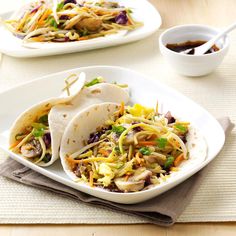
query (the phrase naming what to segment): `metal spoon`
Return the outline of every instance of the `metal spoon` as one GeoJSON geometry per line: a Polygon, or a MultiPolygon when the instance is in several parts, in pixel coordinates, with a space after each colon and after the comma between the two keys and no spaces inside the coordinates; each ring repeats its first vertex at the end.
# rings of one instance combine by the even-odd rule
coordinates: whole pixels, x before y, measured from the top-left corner
{"type": "Polygon", "coordinates": [[[220,38],[224,36],[231,31],[236,28],[236,22],[232,24],[224,30],[202,45],[194,48],[188,49],[182,52],[182,53],[186,54],[197,55],[202,55],[208,51],[220,38]]]}

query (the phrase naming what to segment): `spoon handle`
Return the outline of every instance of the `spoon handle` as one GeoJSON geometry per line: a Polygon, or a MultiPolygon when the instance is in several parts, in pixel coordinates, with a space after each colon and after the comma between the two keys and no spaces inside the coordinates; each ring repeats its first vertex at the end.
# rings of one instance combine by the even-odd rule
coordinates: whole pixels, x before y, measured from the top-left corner
{"type": "Polygon", "coordinates": [[[208,42],[201,46],[200,45],[198,49],[196,48],[194,49],[196,49],[194,54],[197,55],[202,55],[212,47],[215,43],[216,42],[223,36],[230,32],[231,31],[236,28],[236,22],[232,24],[219,33],[214,37],[208,41],[208,42]]]}
{"type": "Polygon", "coordinates": [[[223,36],[230,32],[231,31],[236,28],[236,22],[232,24],[226,28],[215,37],[210,40],[209,43],[211,40],[213,44],[219,39],[223,36]]]}

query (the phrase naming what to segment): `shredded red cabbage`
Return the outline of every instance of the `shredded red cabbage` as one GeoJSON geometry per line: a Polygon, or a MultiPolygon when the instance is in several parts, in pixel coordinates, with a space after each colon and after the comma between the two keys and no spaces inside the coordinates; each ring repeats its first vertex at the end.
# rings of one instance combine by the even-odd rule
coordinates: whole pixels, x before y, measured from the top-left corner
{"type": "Polygon", "coordinates": [[[38,6],[33,9],[32,9],[30,13],[33,13],[38,11],[38,9],[42,6],[40,5],[38,6]]]}
{"type": "Polygon", "coordinates": [[[126,11],[123,11],[119,13],[120,14],[116,16],[115,19],[115,23],[123,25],[127,24],[128,20],[127,14],[126,11]]]}
{"type": "Polygon", "coordinates": [[[46,133],[45,135],[44,133],[43,140],[47,149],[48,148],[51,146],[51,137],[50,133],[46,133]]]}

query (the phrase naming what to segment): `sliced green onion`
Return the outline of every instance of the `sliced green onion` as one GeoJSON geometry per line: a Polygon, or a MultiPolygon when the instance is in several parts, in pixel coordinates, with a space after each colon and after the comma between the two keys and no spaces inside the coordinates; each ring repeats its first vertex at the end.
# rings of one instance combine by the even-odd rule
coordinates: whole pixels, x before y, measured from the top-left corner
{"type": "Polygon", "coordinates": [[[164,149],[166,147],[167,143],[167,139],[165,138],[159,138],[155,141],[157,142],[157,146],[162,149],[164,149]]]}
{"type": "Polygon", "coordinates": [[[168,169],[169,168],[173,165],[174,161],[174,157],[172,156],[168,156],[166,161],[164,165],[164,169],[168,169]]]}
{"type": "Polygon", "coordinates": [[[41,137],[43,136],[45,131],[47,128],[48,127],[41,123],[33,123],[32,125],[33,129],[32,133],[34,137],[41,137]]]}
{"type": "Polygon", "coordinates": [[[151,150],[147,147],[143,147],[139,149],[139,152],[144,155],[150,155],[151,154],[151,150]]]}
{"type": "Polygon", "coordinates": [[[35,127],[32,132],[33,136],[39,138],[37,137],[42,137],[44,134],[44,128],[35,129],[35,127]]]}
{"type": "Polygon", "coordinates": [[[180,124],[175,124],[174,127],[176,129],[182,133],[185,133],[187,130],[188,129],[184,126],[180,124]]]}
{"type": "Polygon", "coordinates": [[[125,127],[121,126],[114,126],[113,124],[112,128],[112,132],[116,133],[116,134],[120,135],[127,129],[125,127]]]}

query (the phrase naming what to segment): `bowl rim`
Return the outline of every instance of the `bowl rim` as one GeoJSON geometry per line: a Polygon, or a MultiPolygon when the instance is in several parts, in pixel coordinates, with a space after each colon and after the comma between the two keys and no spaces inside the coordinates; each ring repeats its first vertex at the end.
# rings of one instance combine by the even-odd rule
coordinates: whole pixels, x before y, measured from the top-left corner
{"type": "Polygon", "coordinates": [[[219,33],[220,29],[212,26],[201,24],[181,24],[183,25],[179,25],[169,28],[163,32],[161,34],[159,37],[159,47],[174,55],[177,55],[181,57],[189,57],[194,58],[209,57],[216,56],[222,53],[223,52],[228,50],[229,46],[229,37],[226,33],[225,38],[223,43],[223,47],[219,50],[208,54],[198,55],[193,55],[183,54],[173,51],[166,47],[166,46],[163,42],[163,38],[164,36],[172,31],[177,29],[177,30],[185,28],[204,28],[210,30],[212,30],[219,33]]]}

